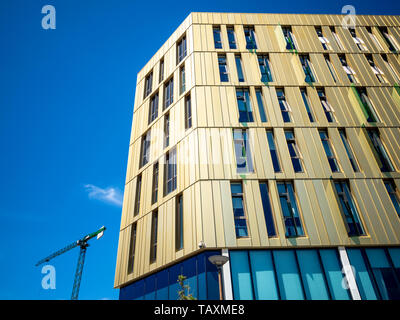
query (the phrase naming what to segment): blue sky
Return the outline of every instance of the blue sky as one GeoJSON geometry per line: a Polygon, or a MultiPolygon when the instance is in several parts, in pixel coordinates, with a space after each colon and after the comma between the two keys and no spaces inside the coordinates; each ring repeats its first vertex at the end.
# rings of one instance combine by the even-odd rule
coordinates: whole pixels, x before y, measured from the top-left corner
{"type": "Polygon", "coordinates": [[[42,277],[41,268],[33,265],[40,259],[104,225],[108,227],[102,239],[92,241],[87,253],[79,299],[118,299],[118,292],[113,286],[121,208],[132,116],[136,78],[137,73],[191,11],[290,13],[323,13],[340,14],[343,6],[349,3],[355,7],[358,14],[400,14],[400,3],[392,0],[368,1],[229,1],[203,0],[199,2],[99,0],[0,0],[0,144],[2,152],[0,158],[0,299],[70,299],[79,248],[74,249],[50,262],[56,269],[56,290],[44,290],[41,285],[42,277]],[[46,3],[56,7],[56,30],[45,30],[41,28],[42,8],[46,3]]]}

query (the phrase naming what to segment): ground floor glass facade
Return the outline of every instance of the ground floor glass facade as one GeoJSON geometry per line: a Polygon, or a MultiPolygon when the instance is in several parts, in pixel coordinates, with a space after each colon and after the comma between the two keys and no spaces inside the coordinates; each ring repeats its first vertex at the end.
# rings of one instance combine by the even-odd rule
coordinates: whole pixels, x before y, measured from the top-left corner
{"type": "MultiPolygon", "coordinates": [[[[338,248],[309,248],[305,249],[268,249],[246,250],[229,250],[229,270],[231,279],[232,295],[234,300],[351,300],[352,296],[349,290],[338,248]]],[[[133,283],[120,289],[120,300],[177,300],[180,287],[177,281],[179,274],[187,277],[185,284],[190,285],[190,293],[199,300],[219,300],[217,268],[208,261],[208,257],[222,252],[213,250],[204,252],[133,283]]],[[[400,247],[380,247],[368,248],[355,247],[344,249],[354,274],[360,298],[364,300],[400,300],[400,247]]],[[[228,279],[224,279],[225,286],[228,279]]]]}

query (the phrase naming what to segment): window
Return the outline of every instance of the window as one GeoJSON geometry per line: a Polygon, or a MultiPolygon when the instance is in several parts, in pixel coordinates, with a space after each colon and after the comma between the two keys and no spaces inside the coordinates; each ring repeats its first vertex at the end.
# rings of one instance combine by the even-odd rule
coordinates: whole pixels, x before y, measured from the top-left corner
{"type": "Polygon", "coordinates": [[[191,96],[189,95],[188,94],[185,98],[185,129],[188,129],[192,127],[192,117],[191,100],[191,96]]]}
{"type": "Polygon", "coordinates": [[[150,263],[152,263],[156,261],[157,253],[157,245],[158,219],[158,212],[157,210],[152,212],[151,231],[151,235],[150,254],[150,263]]]}
{"type": "Polygon", "coordinates": [[[139,214],[140,206],[141,188],[142,182],[142,177],[140,173],[137,177],[136,184],[135,200],[134,211],[134,216],[135,216],[139,214]]]}
{"type": "Polygon", "coordinates": [[[258,56],[258,60],[261,76],[261,82],[272,82],[273,80],[269,62],[269,57],[266,55],[260,55],[258,56]]]}
{"type": "Polygon", "coordinates": [[[291,50],[296,50],[296,45],[294,36],[292,32],[291,27],[285,26],[286,27],[282,27],[283,34],[286,42],[286,49],[291,50]]]}
{"type": "Polygon", "coordinates": [[[400,203],[397,190],[396,185],[393,180],[385,180],[384,183],[385,186],[389,196],[396,211],[399,217],[400,217],[400,203]]]}
{"type": "Polygon", "coordinates": [[[260,116],[262,122],[267,122],[267,118],[265,112],[264,104],[263,100],[263,96],[261,88],[256,88],[255,90],[256,94],[257,102],[259,110],[260,116]]]}
{"type": "Polygon", "coordinates": [[[357,37],[356,32],[354,28],[350,28],[348,29],[352,37],[354,42],[360,51],[366,51],[367,49],[364,42],[361,38],[357,37]]]}
{"type": "Polygon", "coordinates": [[[164,59],[163,57],[160,61],[159,77],[159,83],[161,83],[163,81],[164,77],[164,59]]]}
{"type": "Polygon", "coordinates": [[[377,129],[367,129],[367,132],[374,148],[373,151],[381,171],[382,172],[391,172],[395,171],[394,167],[384,146],[380,138],[379,130],[377,129]]]}
{"type": "Polygon", "coordinates": [[[301,172],[303,171],[301,155],[297,147],[294,133],[291,131],[287,131],[285,132],[285,136],[287,143],[289,152],[292,162],[294,171],[297,172],[301,172]]]}
{"type": "Polygon", "coordinates": [[[306,88],[300,88],[301,95],[307,112],[310,122],[315,122],[313,113],[312,112],[309,101],[306,88]]]}
{"type": "Polygon", "coordinates": [[[316,82],[316,79],[314,74],[312,70],[312,66],[308,55],[299,55],[300,60],[305,76],[305,82],[309,83],[312,82],[316,82]]]}
{"type": "Polygon", "coordinates": [[[358,87],[354,89],[356,89],[357,97],[368,122],[378,122],[379,118],[367,94],[366,88],[358,87]]]}
{"type": "Polygon", "coordinates": [[[229,80],[228,71],[227,67],[226,56],[224,55],[218,55],[218,61],[220,77],[220,81],[223,82],[228,82],[229,80]]]}
{"type": "Polygon", "coordinates": [[[131,233],[129,250],[128,263],[128,274],[130,274],[133,272],[134,268],[135,249],[136,245],[137,226],[137,225],[138,224],[134,223],[131,228],[131,233]]]}
{"type": "Polygon", "coordinates": [[[150,104],[148,120],[148,124],[149,124],[155,120],[158,116],[158,93],[157,93],[153,95],[150,100],[150,104]]]}
{"type": "Polygon", "coordinates": [[[331,62],[328,54],[326,54],[325,56],[324,54],[324,59],[326,63],[332,77],[334,82],[336,82],[337,75],[336,74],[335,69],[332,63],[331,62]]]}
{"type": "Polygon", "coordinates": [[[146,164],[148,163],[150,156],[150,148],[151,132],[149,129],[146,134],[142,137],[141,146],[140,165],[139,169],[140,168],[146,164]]]}
{"type": "Polygon", "coordinates": [[[386,83],[386,81],[384,75],[384,74],[381,69],[378,68],[375,63],[372,55],[370,54],[366,55],[365,56],[370,66],[372,71],[375,75],[380,83],[386,83]]]}
{"type": "Polygon", "coordinates": [[[400,300],[400,265],[399,261],[400,257],[400,248],[350,248],[346,249],[351,265],[357,270],[356,275],[356,280],[362,300],[370,300],[400,300]]]}
{"type": "Polygon", "coordinates": [[[175,247],[176,251],[183,249],[183,197],[182,195],[178,195],[176,199],[176,203],[175,222],[175,231],[176,235],[175,240],[175,247]]]}
{"type": "Polygon", "coordinates": [[[169,145],[169,140],[170,122],[170,116],[168,112],[164,117],[164,148],[168,147],[169,145]]]}
{"type": "Polygon", "coordinates": [[[228,26],[227,29],[228,40],[230,49],[237,49],[236,38],[234,28],[233,26],[228,26]]]}
{"type": "Polygon", "coordinates": [[[165,109],[170,105],[173,103],[173,78],[172,78],[166,82],[164,86],[164,105],[163,109],[165,109]]]}
{"type": "Polygon", "coordinates": [[[292,182],[277,182],[277,185],[280,202],[282,212],[286,231],[285,236],[288,237],[293,237],[304,236],[304,231],[302,225],[296,200],[293,186],[292,182]]]}
{"type": "Polygon", "coordinates": [[[179,75],[180,81],[180,94],[184,93],[186,89],[186,85],[185,72],[185,67],[184,65],[180,67],[179,75]]]}
{"type": "Polygon", "coordinates": [[[284,122],[291,122],[291,118],[290,114],[292,110],[290,106],[286,100],[285,94],[283,88],[276,88],[276,92],[278,101],[281,111],[282,117],[284,122]]]}
{"type": "Polygon", "coordinates": [[[244,173],[253,172],[253,167],[250,148],[248,136],[248,130],[244,129],[233,129],[233,136],[235,153],[236,157],[237,169],[237,173],[244,173]]]}
{"type": "Polygon", "coordinates": [[[334,114],[334,110],[330,104],[328,102],[326,97],[325,92],[323,88],[318,88],[317,91],[321,104],[323,108],[328,122],[335,122],[334,114]]]}
{"type": "Polygon", "coordinates": [[[365,235],[365,233],[359,217],[359,215],[355,205],[353,201],[347,181],[339,181],[334,183],[337,194],[339,201],[342,213],[343,213],[346,226],[349,236],[360,236],[365,235]]]}
{"type": "Polygon", "coordinates": [[[366,29],[370,37],[376,48],[376,49],[381,50],[383,50],[383,47],[382,46],[375,35],[372,31],[372,28],[370,27],[366,27],[366,29]]]}
{"type": "MultiPolygon", "coordinates": [[[[351,299],[349,291],[343,284],[343,269],[337,249],[331,248],[327,249],[300,249],[256,250],[230,250],[230,259],[232,282],[233,300],[249,300],[253,299],[260,300],[327,300],[331,299],[338,300],[347,300],[351,299]]],[[[356,268],[357,274],[360,269],[356,268]]],[[[400,250],[396,248],[391,250],[400,250]]]]}
{"type": "Polygon", "coordinates": [[[254,121],[251,103],[250,99],[249,90],[247,89],[241,89],[237,88],[236,91],[237,100],[239,115],[239,122],[252,122],[254,121]]]}
{"type": "Polygon", "coordinates": [[[395,82],[400,83],[400,77],[397,71],[396,71],[388,60],[388,58],[386,54],[382,54],[382,58],[386,67],[390,72],[395,81],[395,82]]]}
{"type": "Polygon", "coordinates": [[[153,204],[157,202],[158,196],[158,185],[159,167],[159,163],[157,162],[153,165],[153,169],[152,186],[152,198],[151,203],[153,204]]]}
{"type": "Polygon", "coordinates": [[[316,32],[319,39],[324,50],[331,50],[330,43],[329,45],[329,40],[325,37],[324,36],[322,32],[322,28],[320,27],[315,27],[316,32]]]}
{"type": "Polygon", "coordinates": [[[235,227],[236,237],[239,238],[244,237],[248,237],[247,221],[244,206],[243,194],[242,183],[238,182],[231,183],[231,190],[233,209],[235,227]]]}
{"type": "Polygon", "coordinates": [[[274,237],[277,235],[271,206],[269,194],[268,183],[266,182],[260,182],[259,185],[264,214],[268,237],[274,237]]]}
{"type": "Polygon", "coordinates": [[[172,150],[166,154],[165,158],[164,171],[164,196],[176,189],[177,181],[177,164],[176,153],[176,149],[172,150]]]}
{"type": "Polygon", "coordinates": [[[248,27],[244,27],[244,31],[246,43],[246,49],[251,49],[249,50],[256,49],[257,49],[256,39],[255,34],[254,27],[246,26],[248,27]]]}
{"type": "Polygon", "coordinates": [[[220,27],[213,27],[214,45],[216,50],[217,49],[222,49],[221,32],[220,27]]]}
{"type": "Polygon", "coordinates": [[[348,157],[353,169],[355,172],[359,172],[360,171],[358,166],[356,158],[347,139],[345,129],[339,129],[339,133],[344,146],[348,157]]]}
{"type": "Polygon", "coordinates": [[[395,52],[397,52],[398,51],[397,46],[393,37],[389,34],[388,29],[387,27],[378,27],[378,31],[379,30],[387,45],[390,51],[395,52]]]}
{"type": "Polygon", "coordinates": [[[187,53],[186,42],[186,36],[182,36],[184,37],[177,43],[177,64],[178,64],[183,60],[187,53]]]}
{"type": "Polygon", "coordinates": [[[344,50],[343,44],[342,44],[340,39],[336,32],[335,27],[331,26],[333,27],[330,27],[331,32],[336,42],[336,43],[340,50],[344,50]]]}
{"type": "Polygon", "coordinates": [[[274,134],[272,130],[268,130],[266,131],[268,143],[271,156],[274,169],[275,172],[281,172],[281,170],[278,153],[275,143],[274,134]]]}
{"type": "Polygon", "coordinates": [[[153,74],[151,71],[150,74],[147,75],[145,79],[144,96],[145,99],[151,92],[152,90],[152,78],[153,74]]]}
{"type": "Polygon", "coordinates": [[[332,172],[339,172],[339,166],[333,150],[330,142],[329,139],[327,131],[321,130],[320,129],[319,133],[323,147],[329,163],[332,172]]]}
{"type": "Polygon", "coordinates": [[[345,72],[346,72],[348,78],[351,83],[356,83],[357,81],[356,79],[354,70],[348,65],[346,60],[345,55],[339,55],[339,59],[345,72]]]}
{"type": "Polygon", "coordinates": [[[239,82],[243,82],[245,81],[244,76],[243,70],[242,66],[241,57],[240,55],[235,55],[236,69],[237,67],[238,80],[239,82]]]}

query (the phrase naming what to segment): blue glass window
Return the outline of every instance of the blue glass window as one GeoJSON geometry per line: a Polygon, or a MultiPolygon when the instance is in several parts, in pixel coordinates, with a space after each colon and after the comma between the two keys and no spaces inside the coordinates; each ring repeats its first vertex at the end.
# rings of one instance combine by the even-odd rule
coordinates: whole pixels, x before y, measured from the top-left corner
{"type": "Polygon", "coordinates": [[[267,118],[265,113],[265,109],[263,101],[263,97],[261,89],[259,89],[259,88],[255,90],[257,99],[257,101],[259,109],[260,117],[262,122],[267,122],[267,118]]]}
{"type": "Polygon", "coordinates": [[[310,60],[308,55],[300,55],[299,57],[305,76],[305,82],[309,83],[314,82],[316,82],[315,76],[313,73],[310,60]]]}
{"type": "Polygon", "coordinates": [[[279,172],[281,171],[278,154],[275,144],[273,131],[267,130],[269,131],[266,131],[269,147],[273,165],[274,169],[275,172],[279,172]]]}
{"type": "Polygon", "coordinates": [[[170,270],[166,269],[157,273],[157,288],[156,299],[159,300],[168,300],[169,296],[168,294],[169,292],[168,288],[169,282],[169,271],[170,270]]]}
{"type": "Polygon", "coordinates": [[[375,249],[365,249],[371,268],[378,289],[382,300],[400,300],[400,284],[398,276],[395,271],[391,266],[387,256],[384,249],[373,248],[375,249]]]}
{"type": "Polygon", "coordinates": [[[295,42],[294,40],[294,36],[292,32],[291,27],[282,27],[283,34],[286,42],[286,49],[291,50],[296,50],[295,42]]]}
{"type": "Polygon", "coordinates": [[[260,300],[279,300],[279,294],[277,286],[277,280],[275,274],[271,251],[261,250],[255,250],[249,252],[251,264],[252,277],[254,288],[255,299],[260,300]]]}
{"type": "Polygon", "coordinates": [[[325,276],[316,250],[296,250],[297,255],[302,278],[307,299],[316,300],[326,300],[330,299],[328,288],[325,280],[325,276]]]}
{"type": "Polygon", "coordinates": [[[235,152],[237,168],[237,173],[242,173],[253,172],[253,164],[252,162],[250,146],[248,138],[248,133],[246,129],[233,129],[233,136],[235,152]]]}
{"type": "Polygon", "coordinates": [[[339,172],[339,166],[337,162],[337,160],[331,146],[327,131],[321,131],[320,130],[319,133],[323,147],[329,163],[332,172],[339,172]]]}
{"type": "Polygon", "coordinates": [[[173,103],[173,78],[170,79],[170,80],[165,83],[164,90],[164,102],[163,109],[167,108],[167,107],[173,103]]]}
{"type": "Polygon", "coordinates": [[[273,253],[275,263],[281,298],[285,300],[304,300],[305,298],[303,290],[300,276],[299,271],[297,265],[295,254],[293,250],[274,250],[273,253]]]}
{"type": "Polygon", "coordinates": [[[210,262],[208,258],[216,253],[214,252],[206,252],[202,255],[202,259],[206,260],[205,261],[206,267],[207,289],[207,299],[210,300],[218,300],[220,296],[219,295],[219,290],[218,275],[216,266],[215,266],[210,262]]]}
{"type": "Polygon", "coordinates": [[[253,299],[253,295],[252,282],[250,272],[249,262],[248,255],[247,251],[231,251],[230,253],[231,269],[234,298],[236,300],[249,300],[253,299]]]}
{"type": "Polygon", "coordinates": [[[277,184],[282,213],[286,230],[286,237],[292,237],[303,236],[304,233],[295,197],[293,186],[291,182],[278,182],[277,184]]]}
{"type": "Polygon", "coordinates": [[[178,63],[183,60],[184,56],[185,57],[187,53],[186,39],[186,36],[184,36],[177,44],[177,63],[178,63]]]}
{"type": "Polygon", "coordinates": [[[232,27],[227,27],[227,32],[229,45],[230,49],[236,49],[237,47],[235,34],[233,25],[232,27]]]}
{"type": "Polygon", "coordinates": [[[178,276],[183,274],[182,273],[182,264],[180,263],[169,268],[169,299],[172,300],[178,300],[179,297],[178,292],[181,288],[179,285],[178,280],[178,276]]]}
{"type": "Polygon", "coordinates": [[[147,300],[155,300],[156,294],[155,296],[156,290],[156,275],[152,275],[144,279],[145,285],[145,295],[144,299],[147,300]]]}
{"type": "Polygon", "coordinates": [[[373,284],[366,265],[360,249],[350,248],[346,250],[351,264],[354,268],[355,272],[357,286],[360,293],[361,298],[364,300],[374,300],[378,299],[374,289],[374,285],[373,284]]]}
{"type": "Polygon", "coordinates": [[[368,129],[367,132],[374,148],[374,154],[376,155],[376,159],[380,168],[381,172],[391,172],[395,171],[394,167],[386,150],[380,138],[379,130],[377,129],[368,129]]]}
{"type": "Polygon", "coordinates": [[[309,118],[310,122],[315,122],[314,117],[311,110],[308,98],[307,93],[305,88],[302,88],[300,89],[303,101],[309,118]]]}
{"type": "Polygon", "coordinates": [[[223,82],[228,82],[229,80],[228,71],[227,67],[226,56],[224,55],[218,55],[218,60],[220,77],[220,81],[223,82]]]}
{"type": "Polygon", "coordinates": [[[343,212],[349,236],[360,236],[365,234],[363,227],[360,220],[358,212],[352,198],[347,182],[343,181],[335,182],[335,186],[339,200],[342,211],[343,212]]]}
{"type": "Polygon", "coordinates": [[[386,189],[394,207],[399,217],[400,217],[400,204],[398,196],[396,189],[396,186],[393,180],[388,180],[384,182],[386,189]]]}
{"type": "Polygon", "coordinates": [[[238,106],[239,116],[239,122],[252,122],[254,121],[253,116],[251,103],[250,99],[249,90],[247,89],[236,89],[237,102],[238,106]]]}
{"type": "Polygon", "coordinates": [[[284,122],[291,122],[291,117],[290,115],[291,111],[292,111],[290,106],[286,100],[285,94],[283,88],[277,88],[276,91],[277,97],[281,112],[282,116],[284,122]]]}
{"type": "Polygon", "coordinates": [[[264,214],[267,229],[268,237],[272,237],[276,236],[276,232],[275,227],[270,201],[268,188],[268,184],[267,182],[263,182],[259,184],[260,191],[264,214]]]}
{"type": "Polygon", "coordinates": [[[241,237],[248,237],[247,222],[244,206],[243,192],[242,188],[242,184],[240,183],[231,183],[231,188],[232,200],[234,219],[235,225],[236,237],[240,238],[241,237]]]}
{"type": "Polygon", "coordinates": [[[244,30],[245,37],[246,43],[246,49],[251,49],[249,50],[256,49],[257,49],[257,45],[256,43],[254,27],[245,27],[244,30]]]}
{"type": "Polygon", "coordinates": [[[349,290],[342,285],[343,279],[342,267],[341,266],[336,249],[323,249],[319,251],[320,255],[329,288],[331,293],[332,299],[339,300],[349,300],[350,298],[349,290]]]}
{"type": "Polygon", "coordinates": [[[214,42],[215,48],[216,49],[222,49],[221,32],[220,28],[218,27],[213,27],[214,42]]]}
{"type": "Polygon", "coordinates": [[[189,286],[189,292],[186,292],[186,294],[192,294],[193,297],[198,298],[198,294],[197,275],[198,271],[197,270],[197,257],[194,257],[187,260],[186,260],[182,263],[183,267],[183,274],[186,278],[185,282],[184,284],[189,286]]]}
{"type": "Polygon", "coordinates": [[[359,172],[359,168],[354,154],[349,143],[347,139],[346,133],[344,129],[340,129],[339,132],[340,136],[344,146],[350,162],[354,171],[357,172],[359,172]]]}
{"type": "Polygon", "coordinates": [[[291,158],[293,166],[294,171],[297,172],[301,172],[303,171],[301,155],[297,147],[296,140],[293,132],[291,131],[285,131],[285,136],[287,143],[289,154],[291,158]]]}
{"type": "Polygon", "coordinates": [[[269,57],[266,55],[260,55],[259,57],[258,55],[258,60],[261,76],[261,82],[272,82],[273,80],[269,61],[269,57]]]}
{"type": "Polygon", "coordinates": [[[321,104],[326,116],[328,122],[330,123],[335,122],[334,114],[334,110],[327,100],[324,89],[320,88],[322,89],[317,89],[317,91],[321,104]]]}
{"type": "Polygon", "coordinates": [[[238,80],[239,82],[243,82],[245,81],[244,76],[243,70],[242,66],[241,57],[240,55],[235,55],[235,60],[237,71],[238,76],[238,80]]]}

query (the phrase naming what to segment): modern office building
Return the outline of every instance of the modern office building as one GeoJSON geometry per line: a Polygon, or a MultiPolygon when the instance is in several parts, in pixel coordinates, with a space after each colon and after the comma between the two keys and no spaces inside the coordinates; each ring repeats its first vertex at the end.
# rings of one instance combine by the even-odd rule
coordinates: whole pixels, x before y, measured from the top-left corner
{"type": "Polygon", "coordinates": [[[225,299],[400,299],[400,16],[356,16],[356,26],[343,25],[343,15],[191,13],[138,74],[137,81],[114,287],[120,288],[120,299],[178,299],[178,275],[184,275],[194,297],[198,299],[219,299],[217,268],[207,260],[210,255],[226,255],[230,260],[222,267],[222,288],[225,299]]]}

